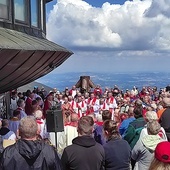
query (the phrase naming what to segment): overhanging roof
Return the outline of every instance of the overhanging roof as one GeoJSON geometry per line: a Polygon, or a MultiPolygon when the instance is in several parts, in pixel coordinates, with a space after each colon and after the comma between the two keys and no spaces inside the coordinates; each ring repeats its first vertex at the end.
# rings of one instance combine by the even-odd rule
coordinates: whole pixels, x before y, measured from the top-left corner
{"type": "Polygon", "coordinates": [[[65,48],[58,45],[46,39],[42,39],[30,36],[26,34],[12,30],[3,28],[0,28],[0,93],[2,93],[14,89],[31,82],[47,74],[63,63],[67,59],[73,54],[73,53],[65,48]]]}

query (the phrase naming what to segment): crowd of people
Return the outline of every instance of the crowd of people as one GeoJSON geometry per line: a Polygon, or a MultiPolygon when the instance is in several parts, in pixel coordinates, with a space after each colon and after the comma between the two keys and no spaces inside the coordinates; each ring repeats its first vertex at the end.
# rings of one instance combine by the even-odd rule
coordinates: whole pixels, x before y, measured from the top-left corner
{"type": "Polygon", "coordinates": [[[84,91],[82,92],[74,86],[70,89],[67,86],[63,91],[59,91],[55,87],[52,91],[48,92],[43,88],[36,87],[32,90],[28,90],[23,93],[15,91],[11,91],[11,110],[9,119],[2,119],[0,122],[1,130],[0,128],[1,145],[0,149],[1,155],[1,167],[4,169],[43,169],[84,170],[128,170],[132,169],[137,170],[166,170],[170,169],[170,87],[168,86],[159,90],[155,87],[144,87],[140,90],[134,86],[131,90],[127,89],[124,93],[116,84],[113,88],[107,88],[103,89],[98,85],[89,92],[84,91]],[[50,134],[47,130],[46,124],[47,110],[59,108],[61,109],[63,117],[64,131],[57,133],[57,146],[52,146],[51,141],[50,134]]]}

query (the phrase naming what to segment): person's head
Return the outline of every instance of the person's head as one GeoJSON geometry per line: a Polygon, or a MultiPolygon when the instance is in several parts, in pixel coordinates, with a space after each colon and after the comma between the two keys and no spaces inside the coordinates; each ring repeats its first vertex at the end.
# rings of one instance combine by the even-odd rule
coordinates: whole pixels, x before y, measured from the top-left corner
{"type": "Polygon", "coordinates": [[[134,115],[134,107],[130,106],[128,110],[128,115],[129,117],[133,117],[134,115]]]}
{"type": "Polygon", "coordinates": [[[23,99],[19,99],[17,102],[17,106],[23,108],[25,108],[25,101],[23,99]]]}
{"type": "Polygon", "coordinates": [[[42,101],[41,97],[37,97],[36,100],[37,101],[39,105],[43,102],[42,101]]]}
{"type": "Polygon", "coordinates": [[[36,110],[38,110],[38,105],[39,107],[37,100],[33,100],[32,103],[32,107],[31,105],[32,109],[32,113],[35,113],[36,110]]]}
{"type": "Polygon", "coordinates": [[[107,92],[104,92],[102,96],[103,99],[106,99],[107,97],[107,92]]]}
{"type": "Polygon", "coordinates": [[[138,98],[135,102],[135,106],[138,107],[142,107],[142,101],[139,99],[138,98]]]}
{"type": "Polygon", "coordinates": [[[147,111],[145,115],[145,118],[146,122],[151,122],[156,120],[157,122],[158,118],[157,113],[154,111],[147,111]]]}
{"type": "Polygon", "coordinates": [[[67,103],[68,103],[68,97],[65,96],[64,98],[64,102],[67,103]]]}
{"type": "Polygon", "coordinates": [[[20,92],[17,93],[19,94],[17,94],[19,98],[22,98],[23,96],[24,95],[20,92]]]}
{"type": "Polygon", "coordinates": [[[31,90],[27,90],[26,93],[26,95],[28,98],[31,93],[31,90]]]}
{"type": "Polygon", "coordinates": [[[158,112],[159,110],[163,109],[163,106],[160,104],[159,103],[157,108],[158,112]]]}
{"type": "Polygon", "coordinates": [[[49,101],[53,101],[54,97],[54,93],[50,93],[47,97],[48,102],[49,101]]]}
{"type": "Polygon", "coordinates": [[[42,117],[43,115],[41,110],[36,110],[34,114],[35,118],[38,119],[42,119],[42,117]]]}
{"type": "Polygon", "coordinates": [[[102,115],[100,114],[99,113],[96,117],[97,122],[103,122],[102,115]]]}
{"type": "Polygon", "coordinates": [[[92,117],[88,116],[84,116],[80,118],[78,122],[78,128],[77,129],[79,136],[87,135],[91,135],[93,131],[94,121],[92,117]]]}
{"type": "Polygon", "coordinates": [[[134,112],[133,110],[134,113],[134,117],[137,118],[138,118],[142,117],[142,107],[138,107],[134,108],[134,112]]]}
{"type": "Polygon", "coordinates": [[[108,97],[108,98],[113,96],[112,92],[111,91],[107,93],[108,97]]]}
{"type": "Polygon", "coordinates": [[[14,91],[12,91],[11,96],[11,98],[15,99],[17,95],[18,94],[14,91]]]}
{"type": "Polygon", "coordinates": [[[32,106],[34,107],[38,106],[38,101],[36,100],[32,100],[32,106]]]}
{"type": "Polygon", "coordinates": [[[149,135],[157,135],[160,131],[161,127],[157,120],[153,120],[153,121],[147,123],[147,130],[149,135]]]}
{"type": "Polygon", "coordinates": [[[57,88],[53,88],[53,92],[56,93],[57,92],[57,88]]]}
{"type": "Polygon", "coordinates": [[[170,168],[170,142],[166,141],[162,142],[160,142],[156,147],[155,151],[154,158],[150,165],[149,170],[169,170],[170,168]]]}
{"type": "Polygon", "coordinates": [[[148,103],[150,102],[150,96],[149,95],[145,95],[143,98],[143,102],[148,103]]]}
{"type": "Polygon", "coordinates": [[[82,101],[85,101],[85,96],[82,95],[81,98],[82,101]]]}
{"type": "Polygon", "coordinates": [[[109,110],[104,110],[102,113],[102,119],[103,121],[107,120],[111,120],[112,115],[111,114],[109,110]]]}
{"type": "Polygon", "coordinates": [[[74,86],[76,85],[72,86],[72,90],[76,90],[76,86],[74,86]]]}
{"type": "Polygon", "coordinates": [[[58,99],[62,100],[61,99],[64,97],[62,96],[64,95],[60,94],[58,95],[58,99]]]}
{"type": "Polygon", "coordinates": [[[157,106],[156,103],[151,103],[151,107],[153,111],[156,111],[157,110],[157,106]]]}
{"type": "Polygon", "coordinates": [[[82,101],[82,96],[77,96],[77,101],[80,102],[82,101]]]}
{"type": "Polygon", "coordinates": [[[70,94],[68,97],[68,101],[70,102],[73,101],[73,98],[70,94]]]}
{"type": "Polygon", "coordinates": [[[104,98],[100,98],[100,105],[104,104],[105,100],[104,98]]]}
{"type": "Polygon", "coordinates": [[[84,95],[86,99],[89,97],[89,93],[87,92],[86,91],[84,95]]]}
{"type": "Polygon", "coordinates": [[[35,138],[36,138],[36,137],[38,130],[38,126],[36,120],[33,116],[28,116],[26,117],[25,117],[20,120],[19,127],[19,135],[20,135],[22,139],[31,140],[35,138]]]}
{"type": "Polygon", "coordinates": [[[29,96],[31,99],[34,99],[35,95],[35,92],[34,91],[30,93],[29,96]]]}
{"type": "Polygon", "coordinates": [[[90,96],[91,100],[92,99],[95,97],[94,93],[91,93],[90,96]]]}
{"type": "Polygon", "coordinates": [[[117,124],[118,123],[112,120],[106,120],[103,125],[104,133],[107,139],[118,138],[120,138],[119,130],[117,124]]]}
{"type": "Polygon", "coordinates": [[[86,116],[92,117],[93,121],[96,122],[96,118],[94,113],[91,113],[86,116]]]}
{"type": "Polygon", "coordinates": [[[71,122],[77,122],[78,120],[78,114],[74,113],[72,113],[71,116],[71,122]]]}
{"type": "Polygon", "coordinates": [[[170,107],[170,98],[166,97],[164,97],[163,100],[163,104],[165,108],[168,107],[170,107]]]}
{"type": "Polygon", "coordinates": [[[2,122],[2,127],[7,127],[7,129],[9,125],[9,121],[7,119],[3,119],[2,122]]]}
{"type": "Polygon", "coordinates": [[[16,118],[21,119],[20,111],[18,110],[14,110],[13,113],[13,117],[18,117],[16,118]]]}

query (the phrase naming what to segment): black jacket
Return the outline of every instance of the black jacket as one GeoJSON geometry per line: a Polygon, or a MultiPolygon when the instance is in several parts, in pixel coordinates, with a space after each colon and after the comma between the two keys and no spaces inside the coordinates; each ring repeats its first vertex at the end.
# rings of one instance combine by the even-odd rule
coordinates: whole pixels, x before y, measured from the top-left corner
{"type": "Polygon", "coordinates": [[[34,141],[22,140],[18,140],[17,143],[8,147],[4,150],[3,155],[1,161],[2,169],[5,170],[61,170],[61,164],[58,156],[57,153],[53,147],[41,141],[34,141]]]}
{"type": "Polygon", "coordinates": [[[159,121],[160,121],[161,128],[162,126],[165,130],[168,140],[169,142],[170,140],[170,122],[169,124],[170,118],[170,107],[169,107],[165,109],[162,114],[159,121]]]}
{"type": "Polygon", "coordinates": [[[104,165],[104,151],[103,147],[99,143],[95,142],[94,138],[93,138],[90,136],[81,136],[74,139],[73,140],[73,144],[65,148],[61,159],[63,167],[64,170],[102,170],[104,165]]]}

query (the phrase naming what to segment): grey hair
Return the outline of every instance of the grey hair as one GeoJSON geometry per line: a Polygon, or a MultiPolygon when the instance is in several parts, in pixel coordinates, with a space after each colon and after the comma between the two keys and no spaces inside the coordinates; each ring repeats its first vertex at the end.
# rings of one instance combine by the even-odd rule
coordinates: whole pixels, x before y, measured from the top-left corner
{"type": "Polygon", "coordinates": [[[152,135],[157,135],[159,132],[161,128],[161,127],[158,121],[157,120],[153,120],[153,121],[147,123],[147,128],[148,132],[152,135]]]}
{"type": "Polygon", "coordinates": [[[19,134],[21,137],[21,138],[25,139],[24,138],[28,139],[36,137],[38,129],[38,127],[35,117],[31,116],[26,116],[28,117],[25,117],[20,120],[19,129],[19,134]]]}

